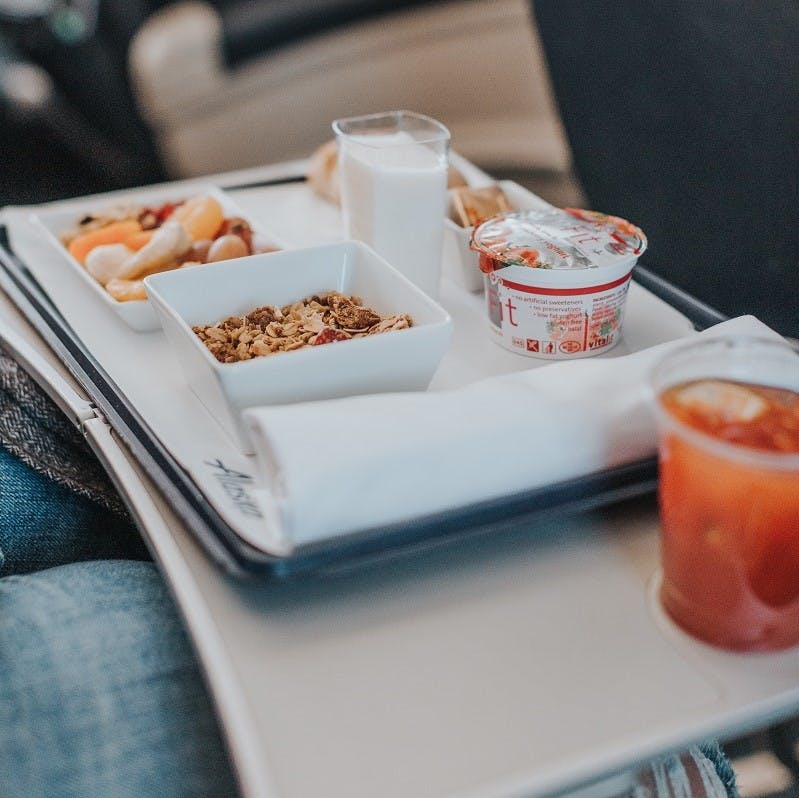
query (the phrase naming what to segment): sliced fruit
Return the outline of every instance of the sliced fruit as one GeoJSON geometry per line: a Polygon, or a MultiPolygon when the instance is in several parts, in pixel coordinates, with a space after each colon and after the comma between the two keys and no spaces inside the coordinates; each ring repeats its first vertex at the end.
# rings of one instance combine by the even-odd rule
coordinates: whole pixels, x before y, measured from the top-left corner
{"type": "Polygon", "coordinates": [[[101,245],[93,248],[87,255],[85,265],[86,269],[91,276],[101,284],[105,286],[108,282],[122,273],[124,265],[134,253],[124,243],[101,245]]]}
{"type": "Polygon", "coordinates": [[[115,278],[108,282],[106,289],[111,296],[119,302],[147,300],[146,290],[142,280],[130,280],[115,278]]]}
{"type": "Polygon", "coordinates": [[[765,400],[752,391],[740,385],[714,380],[704,380],[687,385],[674,393],[674,397],[677,403],[690,410],[714,416],[728,422],[750,422],[765,412],[768,406],[765,400]]]}
{"type": "Polygon", "coordinates": [[[136,220],[125,220],[114,222],[106,226],[78,236],[71,241],[68,248],[71,255],[84,266],[86,258],[91,250],[100,245],[119,244],[123,243],[134,234],[141,231],[141,224],[136,220]]]}
{"type": "Polygon", "coordinates": [[[214,239],[224,220],[224,213],[219,203],[212,196],[199,196],[191,199],[176,209],[170,218],[181,222],[193,242],[205,239],[214,239]]]}

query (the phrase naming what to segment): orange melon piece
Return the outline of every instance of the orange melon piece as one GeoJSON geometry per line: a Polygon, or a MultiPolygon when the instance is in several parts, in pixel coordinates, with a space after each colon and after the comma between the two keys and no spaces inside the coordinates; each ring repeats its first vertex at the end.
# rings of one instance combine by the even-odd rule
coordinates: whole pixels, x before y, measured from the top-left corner
{"type": "Polygon", "coordinates": [[[78,236],[71,241],[68,247],[70,254],[83,265],[87,256],[91,250],[97,246],[112,244],[125,243],[128,238],[142,230],[139,222],[133,219],[114,222],[106,226],[78,236]]]}
{"type": "Polygon", "coordinates": [[[180,222],[190,237],[194,241],[214,239],[224,220],[224,213],[219,203],[212,196],[198,196],[189,200],[175,210],[171,218],[180,222]]]}
{"type": "Polygon", "coordinates": [[[134,252],[139,250],[145,246],[151,239],[156,229],[150,229],[148,230],[141,230],[128,237],[124,242],[125,246],[134,252]]]}
{"type": "Polygon", "coordinates": [[[112,297],[119,302],[136,301],[146,300],[147,296],[143,281],[139,279],[135,280],[128,280],[120,278],[114,278],[108,282],[105,288],[112,297]]]}

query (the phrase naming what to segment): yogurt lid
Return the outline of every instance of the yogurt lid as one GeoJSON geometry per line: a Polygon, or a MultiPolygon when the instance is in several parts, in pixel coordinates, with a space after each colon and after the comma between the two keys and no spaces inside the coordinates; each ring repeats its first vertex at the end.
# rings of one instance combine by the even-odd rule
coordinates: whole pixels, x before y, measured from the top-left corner
{"type": "Polygon", "coordinates": [[[592,211],[569,208],[552,210],[532,210],[505,213],[492,217],[476,227],[472,233],[471,248],[489,258],[481,258],[481,268],[491,270],[513,265],[544,269],[574,270],[600,268],[618,264],[625,260],[635,260],[646,250],[647,238],[641,230],[624,219],[592,211]]]}

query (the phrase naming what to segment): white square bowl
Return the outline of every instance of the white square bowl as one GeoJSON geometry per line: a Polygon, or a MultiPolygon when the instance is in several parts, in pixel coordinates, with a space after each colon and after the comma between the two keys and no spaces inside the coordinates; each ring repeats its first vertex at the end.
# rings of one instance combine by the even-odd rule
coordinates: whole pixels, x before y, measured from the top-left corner
{"type": "MultiPolygon", "coordinates": [[[[457,264],[457,280],[466,291],[475,292],[483,290],[483,275],[478,266],[478,256],[470,247],[473,227],[463,227],[455,223],[449,215],[445,220],[445,248],[446,257],[453,258],[457,264]]],[[[507,196],[513,210],[544,210],[553,208],[550,204],[522,186],[512,181],[503,180],[497,183],[507,196]]],[[[484,187],[489,184],[480,184],[479,188],[484,187]]]]}
{"type": "MultiPolygon", "coordinates": [[[[32,215],[32,219],[44,232],[45,237],[65,263],[73,270],[99,301],[112,310],[127,326],[138,332],[150,332],[160,329],[160,323],[149,300],[121,302],[110,295],[69,252],[61,241],[61,236],[76,225],[79,219],[89,214],[98,214],[106,210],[131,205],[156,206],[168,202],[183,201],[195,196],[210,195],[219,202],[226,217],[247,217],[225,192],[216,186],[208,184],[199,184],[181,188],[162,186],[122,193],[114,200],[99,198],[79,204],[71,203],[65,208],[44,209],[32,215]]],[[[283,249],[283,244],[272,235],[250,222],[259,242],[283,249]]]]}
{"type": "Polygon", "coordinates": [[[257,406],[336,398],[349,395],[426,389],[447,347],[453,325],[448,313],[367,246],[354,240],[303,249],[289,250],[155,274],[145,278],[145,287],[192,390],[245,453],[253,450],[240,416],[244,409],[257,406]],[[411,328],[225,364],[217,361],[193,331],[191,327],[215,323],[231,316],[242,316],[263,305],[280,306],[332,290],[361,297],[364,303],[382,315],[408,313],[414,322],[411,328]]]}

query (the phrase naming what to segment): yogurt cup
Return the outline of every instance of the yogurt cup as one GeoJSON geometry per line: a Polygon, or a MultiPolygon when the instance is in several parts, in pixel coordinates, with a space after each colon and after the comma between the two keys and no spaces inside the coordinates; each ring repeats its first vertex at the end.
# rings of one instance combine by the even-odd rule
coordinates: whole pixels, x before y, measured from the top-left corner
{"type": "Polygon", "coordinates": [[[623,219],[587,210],[553,208],[500,214],[478,225],[473,232],[471,246],[478,254],[480,268],[484,276],[486,306],[490,331],[500,345],[519,354],[546,359],[568,359],[592,356],[610,350],[620,339],[626,299],[633,268],[647,245],[647,239],[640,229],[623,219]]]}

